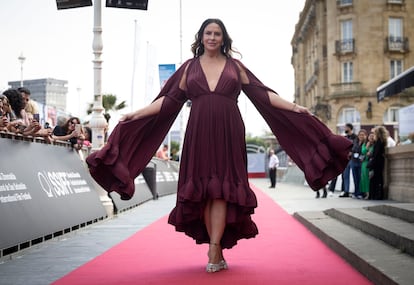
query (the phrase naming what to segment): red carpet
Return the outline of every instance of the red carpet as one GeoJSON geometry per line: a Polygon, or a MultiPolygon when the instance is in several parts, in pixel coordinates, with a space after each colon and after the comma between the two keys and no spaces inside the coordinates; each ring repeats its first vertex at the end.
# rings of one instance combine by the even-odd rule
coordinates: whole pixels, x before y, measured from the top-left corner
{"type": "Polygon", "coordinates": [[[193,240],[180,233],[175,232],[173,227],[167,224],[167,216],[135,234],[128,239],[101,255],[53,283],[57,285],[104,284],[115,284],[119,285],[130,284],[167,284],[171,285],[194,284],[198,285],[211,284],[236,284],[240,285],[263,284],[299,284],[303,285],[338,284],[371,284],[369,281],[334,253],[298,222],[258,189],[253,188],[257,196],[259,205],[253,218],[259,229],[259,235],[256,239],[241,240],[237,246],[224,252],[230,269],[213,274],[205,273],[207,245],[196,245],[193,240]]]}

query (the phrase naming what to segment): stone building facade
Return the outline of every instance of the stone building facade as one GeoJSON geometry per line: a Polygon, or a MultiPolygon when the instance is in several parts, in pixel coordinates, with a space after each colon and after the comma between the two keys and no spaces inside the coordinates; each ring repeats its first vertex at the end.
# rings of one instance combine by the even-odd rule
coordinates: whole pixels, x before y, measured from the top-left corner
{"type": "MultiPolygon", "coordinates": [[[[29,89],[31,93],[31,99],[41,104],[54,107],[58,110],[66,111],[66,99],[68,91],[68,86],[67,88],[68,81],[51,78],[46,78],[42,79],[24,80],[23,82],[23,86],[29,89]]],[[[7,83],[13,88],[17,88],[20,87],[20,81],[11,81],[7,83]]]]}
{"type": "Polygon", "coordinates": [[[374,125],[385,125],[393,138],[398,138],[398,109],[414,103],[414,87],[379,102],[377,101],[376,88],[414,65],[414,54],[410,47],[414,45],[414,0],[306,0],[304,8],[301,13],[291,42],[293,55],[292,59],[295,75],[295,102],[308,107],[335,133],[342,134],[346,123],[353,123],[356,131],[363,128],[369,131],[374,125]]]}

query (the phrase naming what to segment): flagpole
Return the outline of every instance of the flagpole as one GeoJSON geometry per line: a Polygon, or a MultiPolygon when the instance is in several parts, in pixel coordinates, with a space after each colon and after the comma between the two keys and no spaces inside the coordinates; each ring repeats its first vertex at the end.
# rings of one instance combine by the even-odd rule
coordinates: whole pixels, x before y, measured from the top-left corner
{"type": "Polygon", "coordinates": [[[133,56],[133,64],[132,73],[131,92],[130,102],[131,112],[134,111],[133,100],[135,89],[135,77],[137,58],[137,21],[135,18],[134,23],[134,37],[133,56]]]}
{"type": "MultiPolygon", "coordinates": [[[[181,160],[181,157],[184,140],[185,132],[186,125],[185,120],[187,117],[187,112],[188,112],[187,108],[187,104],[186,102],[180,113],[180,139],[179,156],[181,160]]],[[[179,34],[180,42],[180,60],[179,65],[181,66],[183,62],[183,46],[182,17],[182,0],[179,0],[179,26],[180,32],[179,30],[180,36],[179,34]]]]}

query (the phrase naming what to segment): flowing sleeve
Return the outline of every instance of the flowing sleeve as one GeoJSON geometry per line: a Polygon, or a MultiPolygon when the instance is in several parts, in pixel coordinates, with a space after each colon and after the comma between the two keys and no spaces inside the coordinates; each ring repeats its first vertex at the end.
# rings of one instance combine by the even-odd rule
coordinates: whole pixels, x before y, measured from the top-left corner
{"type": "Polygon", "coordinates": [[[276,108],[271,105],[267,91],[274,91],[267,87],[258,80],[251,71],[246,68],[240,63],[246,71],[249,80],[249,84],[243,84],[242,89],[263,117],[278,140],[282,147],[290,157],[304,173],[306,179],[310,187],[316,191],[322,188],[332,179],[342,173],[348,162],[348,154],[352,146],[352,142],[341,136],[332,133],[317,117],[307,114],[276,108]]]}
{"type": "Polygon", "coordinates": [[[109,137],[107,142],[103,148],[89,155],[86,160],[91,175],[99,185],[109,192],[115,191],[120,194],[122,200],[129,200],[134,194],[135,189],[134,180],[145,168],[164,139],[181,109],[183,105],[187,100],[185,92],[179,88],[179,84],[189,60],[187,61],[171,76],[154,101],[159,98],[164,97],[160,112],[157,114],[138,119],[125,121],[120,121],[116,126],[109,137]]]}

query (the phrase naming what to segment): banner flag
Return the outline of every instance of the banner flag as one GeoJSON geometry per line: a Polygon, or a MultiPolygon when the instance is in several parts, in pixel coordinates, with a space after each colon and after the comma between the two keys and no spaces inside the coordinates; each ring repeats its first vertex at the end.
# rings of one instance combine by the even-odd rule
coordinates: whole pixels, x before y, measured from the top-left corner
{"type": "Polygon", "coordinates": [[[175,64],[159,64],[159,76],[161,89],[163,87],[172,74],[176,71],[176,67],[175,64]]]}

